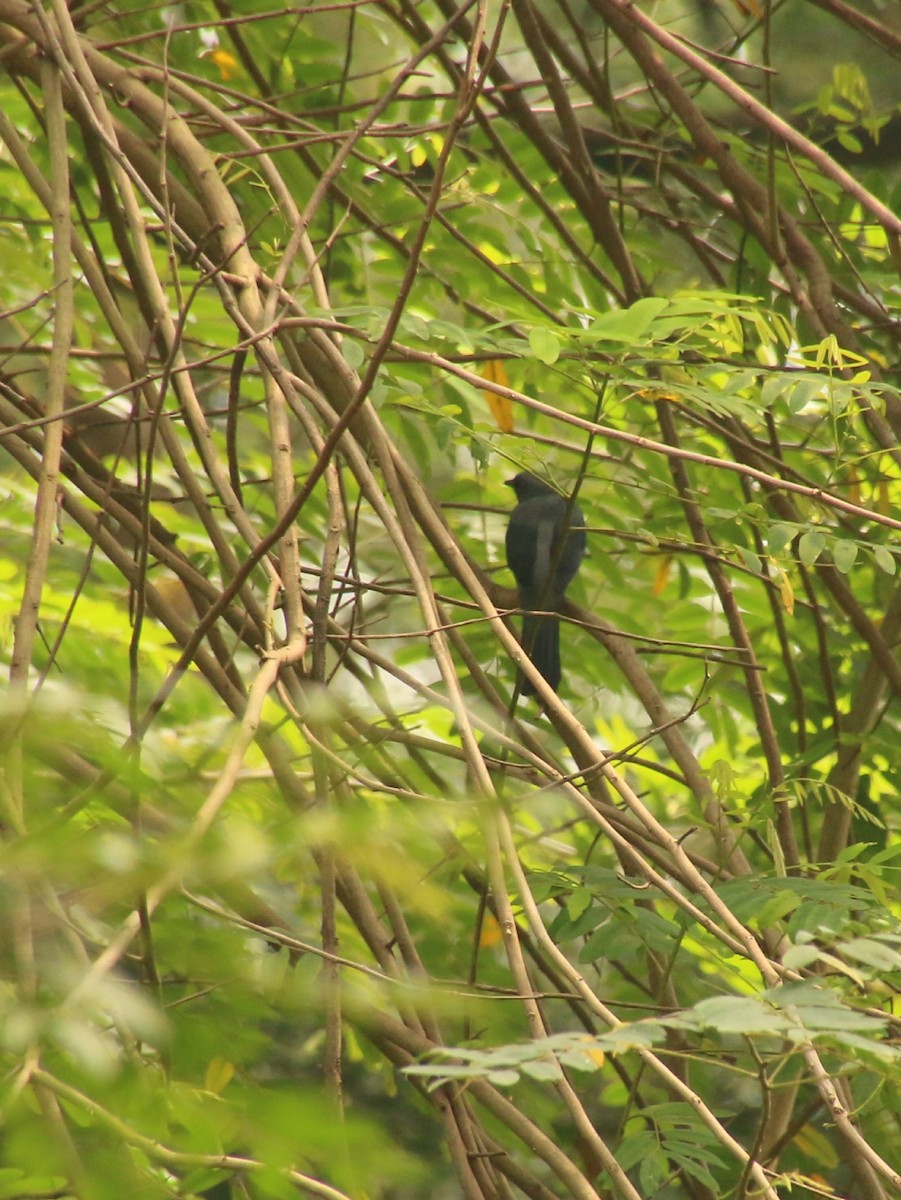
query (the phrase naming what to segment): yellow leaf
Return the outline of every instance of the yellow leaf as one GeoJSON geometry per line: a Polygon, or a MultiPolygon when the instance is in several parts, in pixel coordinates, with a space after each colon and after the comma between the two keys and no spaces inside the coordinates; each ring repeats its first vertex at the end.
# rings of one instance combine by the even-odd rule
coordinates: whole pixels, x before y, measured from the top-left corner
{"type": "Polygon", "coordinates": [[[847,479],[846,486],[846,493],[847,497],[852,503],[861,504],[861,491],[860,476],[853,474],[847,479]]]}
{"type": "Polygon", "coordinates": [[[674,403],[680,403],[680,397],[673,392],[660,387],[655,387],[651,388],[639,388],[636,393],[640,398],[655,402],[660,401],[666,401],[674,403]]]}
{"type": "Polygon", "coordinates": [[[657,597],[663,593],[667,586],[669,581],[671,571],[672,559],[672,555],[664,555],[658,561],[658,566],[656,571],[652,590],[653,596],[657,597]]]}
{"type": "Polygon", "coordinates": [[[163,601],[184,621],[190,623],[197,623],[197,611],[185,586],[179,578],[173,575],[152,575],[152,581],[157,592],[163,601]]]}
{"type": "MultiPolygon", "coordinates": [[[[504,433],[513,433],[514,427],[513,406],[509,398],[501,396],[492,391],[485,390],[483,393],[485,397],[499,430],[504,433]]],[[[499,360],[488,360],[484,365],[481,373],[483,378],[502,387],[509,387],[509,382],[503,362],[499,360]]]]}
{"type": "Polygon", "coordinates": [[[212,60],[216,65],[219,70],[221,78],[225,81],[229,81],[238,72],[238,63],[234,56],[226,50],[219,49],[212,52],[210,56],[212,60]]]}
{"type": "Polygon", "coordinates": [[[780,1181],[790,1192],[794,1183],[806,1191],[810,1191],[817,1195],[832,1196],[836,1194],[832,1185],[827,1182],[825,1178],[815,1173],[807,1175],[797,1170],[792,1170],[782,1173],[779,1177],[780,1181]]]}
{"type": "Polygon", "coordinates": [[[204,1086],[207,1091],[217,1094],[222,1092],[234,1076],[234,1064],[216,1056],[210,1061],[205,1074],[204,1086]]]}
{"type": "Polygon", "coordinates": [[[479,941],[480,948],[490,948],[499,944],[502,939],[502,932],[500,926],[495,917],[491,914],[485,914],[483,921],[479,941]]]}
{"type": "Polygon", "coordinates": [[[793,1139],[793,1144],[822,1169],[833,1169],[838,1165],[839,1159],[834,1147],[827,1137],[813,1126],[808,1124],[803,1127],[793,1139]]]}
{"type": "Polygon", "coordinates": [[[591,1048],[586,1051],[586,1056],[594,1062],[599,1067],[603,1066],[605,1062],[605,1056],[603,1051],[598,1048],[591,1048]]]}
{"type": "Polygon", "coordinates": [[[792,585],[788,576],[784,570],[780,570],[778,577],[778,586],[784,609],[789,615],[793,615],[794,609],[794,594],[792,585]]]}
{"type": "Polygon", "coordinates": [[[891,503],[887,481],[883,480],[879,482],[877,490],[877,500],[876,507],[878,512],[882,515],[886,516],[890,514],[891,510],[891,503]]]}

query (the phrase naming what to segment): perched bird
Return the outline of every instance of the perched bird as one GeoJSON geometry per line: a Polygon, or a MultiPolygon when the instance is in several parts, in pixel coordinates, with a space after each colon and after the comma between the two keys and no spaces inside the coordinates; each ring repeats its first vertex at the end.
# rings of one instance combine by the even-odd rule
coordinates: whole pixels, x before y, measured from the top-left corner
{"type": "MultiPolygon", "coordinates": [[[[518,584],[520,607],[524,610],[522,644],[535,666],[555,691],[559,688],[561,677],[559,642],[559,621],[556,616],[530,616],[530,611],[554,612],[560,608],[567,588],[578,570],[586,548],[583,513],[577,504],[570,502],[533,474],[521,472],[506,483],[514,490],[518,503],[512,512],[506,535],[507,562],[518,584]]],[[[524,695],[532,695],[536,690],[525,680],[521,689],[524,695]]]]}

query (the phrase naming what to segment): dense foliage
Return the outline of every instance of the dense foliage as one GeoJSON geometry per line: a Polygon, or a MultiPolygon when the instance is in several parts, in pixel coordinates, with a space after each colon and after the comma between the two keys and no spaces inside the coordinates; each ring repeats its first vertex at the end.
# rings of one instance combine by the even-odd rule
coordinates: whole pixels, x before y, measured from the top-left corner
{"type": "Polygon", "coordinates": [[[0,0],[0,646],[9,681],[1,709],[0,1195],[8,1197],[319,1197],[617,1200],[836,1195],[872,1200],[899,1194],[901,924],[898,906],[901,454],[897,295],[901,248],[897,13],[880,4],[570,0],[343,0],[300,9],[216,0],[157,6],[0,0]],[[579,497],[591,548],[563,610],[563,685],[555,696],[520,651],[517,593],[503,559],[509,477],[524,469],[579,497]]]}

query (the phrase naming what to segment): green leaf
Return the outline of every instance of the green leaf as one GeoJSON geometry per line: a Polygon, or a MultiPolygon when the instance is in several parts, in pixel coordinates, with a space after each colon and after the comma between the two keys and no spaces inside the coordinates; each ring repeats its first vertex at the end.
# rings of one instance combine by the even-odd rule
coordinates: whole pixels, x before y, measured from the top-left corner
{"type": "Polygon", "coordinates": [[[671,1174],[671,1168],[664,1150],[660,1149],[655,1149],[642,1157],[639,1164],[639,1179],[643,1193],[647,1196],[653,1196],[671,1174]]]}
{"type": "Polygon", "coordinates": [[[522,1066],[522,1073],[541,1082],[556,1081],[562,1078],[562,1072],[558,1063],[545,1060],[537,1060],[539,1061],[524,1062],[522,1066]]]}
{"type": "Polygon", "coordinates": [[[791,414],[798,414],[813,400],[822,396],[824,388],[822,379],[815,376],[810,378],[802,378],[794,381],[788,392],[788,406],[791,414]]]}
{"type": "Polygon", "coordinates": [[[761,561],[759,556],[751,550],[739,545],[736,550],[744,566],[747,570],[756,574],[761,571],[761,561]]]}
{"type": "Polygon", "coordinates": [[[648,1157],[660,1153],[658,1140],[654,1133],[645,1128],[624,1138],[618,1150],[617,1161],[624,1170],[629,1170],[648,1157]]]}
{"type": "Polygon", "coordinates": [[[769,989],[764,994],[773,1004],[790,1011],[793,1017],[811,1031],[828,1030],[850,1030],[867,1031],[874,1035],[881,1034],[887,1021],[855,1010],[845,1003],[831,988],[812,982],[805,981],[797,983],[789,983],[769,989]]]}
{"type": "Polygon", "coordinates": [[[29,1175],[24,1170],[14,1169],[2,1169],[0,1173],[0,1200],[17,1200],[21,1197],[66,1194],[65,1177],[49,1175],[29,1175]]]}
{"type": "Polygon", "coordinates": [[[879,568],[886,574],[890,576],[894,575],[896,570],[896,562],[894,554],[884,546],[877,545],[872,548],[874,559],[879,568]]]}
{"type": "Polygon", "coordinates": [[[724,996],[702,1000],[682,1014],[680,1022],[691,1023],[703,1028],[715,1030],[719,1033],[740,1033],[751,1034],[784,1032],[786,1025],[785,1016],[760,999],[750,997],[724,996]]]}
{"type": "Polygon", "coordinates": [[[590,908],[593,902],[593,895],[589,888],[580,887],[574,890],[567,899],[566,904],[567,912],[571,921],[576,922],[590,908]]]}
{"type": "Polygon", "coordinates": [[[770,527],[767,533],[767,549],[771,555],[776,556],[791,542],[796,535],[797,531],[796,527],[781,522],[770,527]]]}
{"type": "Polygon", "coordinates": [[[853,565],[857,557],[858,551],[858,544],[846,539],[840,539],[834,544],[833,553],[833,558],[836,568],[842,573],[847,573],[853,565]]]}
{"type": "Polygon", "coordinates": [[[859,154],[863,148],[861,142],[853,133],[839,125],[836,127],[835,134],[837,139],[843,148],[852,153],[859,154]]]}
{"type": "Polygon", "coordinates": [[[806,566],[813,566],[826,544],[826,536],[819,530],[808,530],[800,537],[798,545],[798,555],[800,562],[806,566]]]}
{"type": "Polygon", "coordinates": [[[820,959],[820,951],[814,944],[807,945],[795,945],[786,950],[783,956],[783,963],[788,969],[799,971],[804,969],[820,959]]]}
{"type": "Polygon", "coordinates": [[[755,916],[754,920],[756,929],[766,930],[798,907],[800,900],[798,894],[789,889],[783,889],[769,899],[755,916]]]}
{"type": "Polygon", "coordinates": [[[889,972],[901,970],[901,954],[880,942],[871,938],[865,938],[861,937],[841,942],[837,947],[842,953],[879,971],[889,972]]]}
{"type": "Polygon", "coordinates": [[[488,1072],[487,1077],[490,1082],[499,1087],[509,1087],[515,1085],[519,1080],[519,1072],[511,1069],[504,1069],[502,1070],[492,1071],[488,1072]]]}
{"type": "Polygon", "coordinates": [[[540,361],[547,365],[553,365],[559,358],[561,346],[558,336],[549,328],[542,326],[533,326],[529,332],[529,345],[534,356],[540,361]]]}
{"type": "Polygon", "coordinates": [[[591,335],[602,341],[607,340],[621,341],[630,344],[637,344],[656,318],[669,307],[670,301],[660,297],[647,297],[637,301],[627,309],[610,311],[601,315],[595,319],[590,328],[591,335]]]}
{"type": "Polygon", "coordinates": [[[345,338],[341,347],[342,354],[345,361],[352,370],[358,370],[365,360],[365,352],[361,343],[352,338],[345,338]]]}

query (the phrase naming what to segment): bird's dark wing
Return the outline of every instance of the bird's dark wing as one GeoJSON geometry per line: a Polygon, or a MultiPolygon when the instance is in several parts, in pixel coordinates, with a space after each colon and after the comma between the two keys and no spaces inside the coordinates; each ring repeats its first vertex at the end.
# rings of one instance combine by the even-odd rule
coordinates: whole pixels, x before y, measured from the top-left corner
{"type": "Polygon", "coordinates": [[[555,494],[544,494],[522,501],[514,510],[507,530],[506,545],[508,564],[516,579],[524,607],[553,607],[560,596],[555,579],[551,581],[551,573],[555,563],[563,519],[566,509],[564,501],[555,494]]]}
{"type": "MultiPolygon", "coordinates": [[[[559,619],[555,616],[538,616],[533,613],[558,609],[563,600],[566,589],[577,571],[585,551],[584,517],[577,505],[571,504],[542,481],[526,473],[522,473],[509,482],[520,501],[511,514],[506,536],[507,561],[518,585],[520,607],[524,608],[522,643],[534,665],[555,691],[559,688],[561,677],[559,642],[559,619]]],[[[522,680],[523,695],[533,695],[535,690],[527,680],[522,680]]]]}

